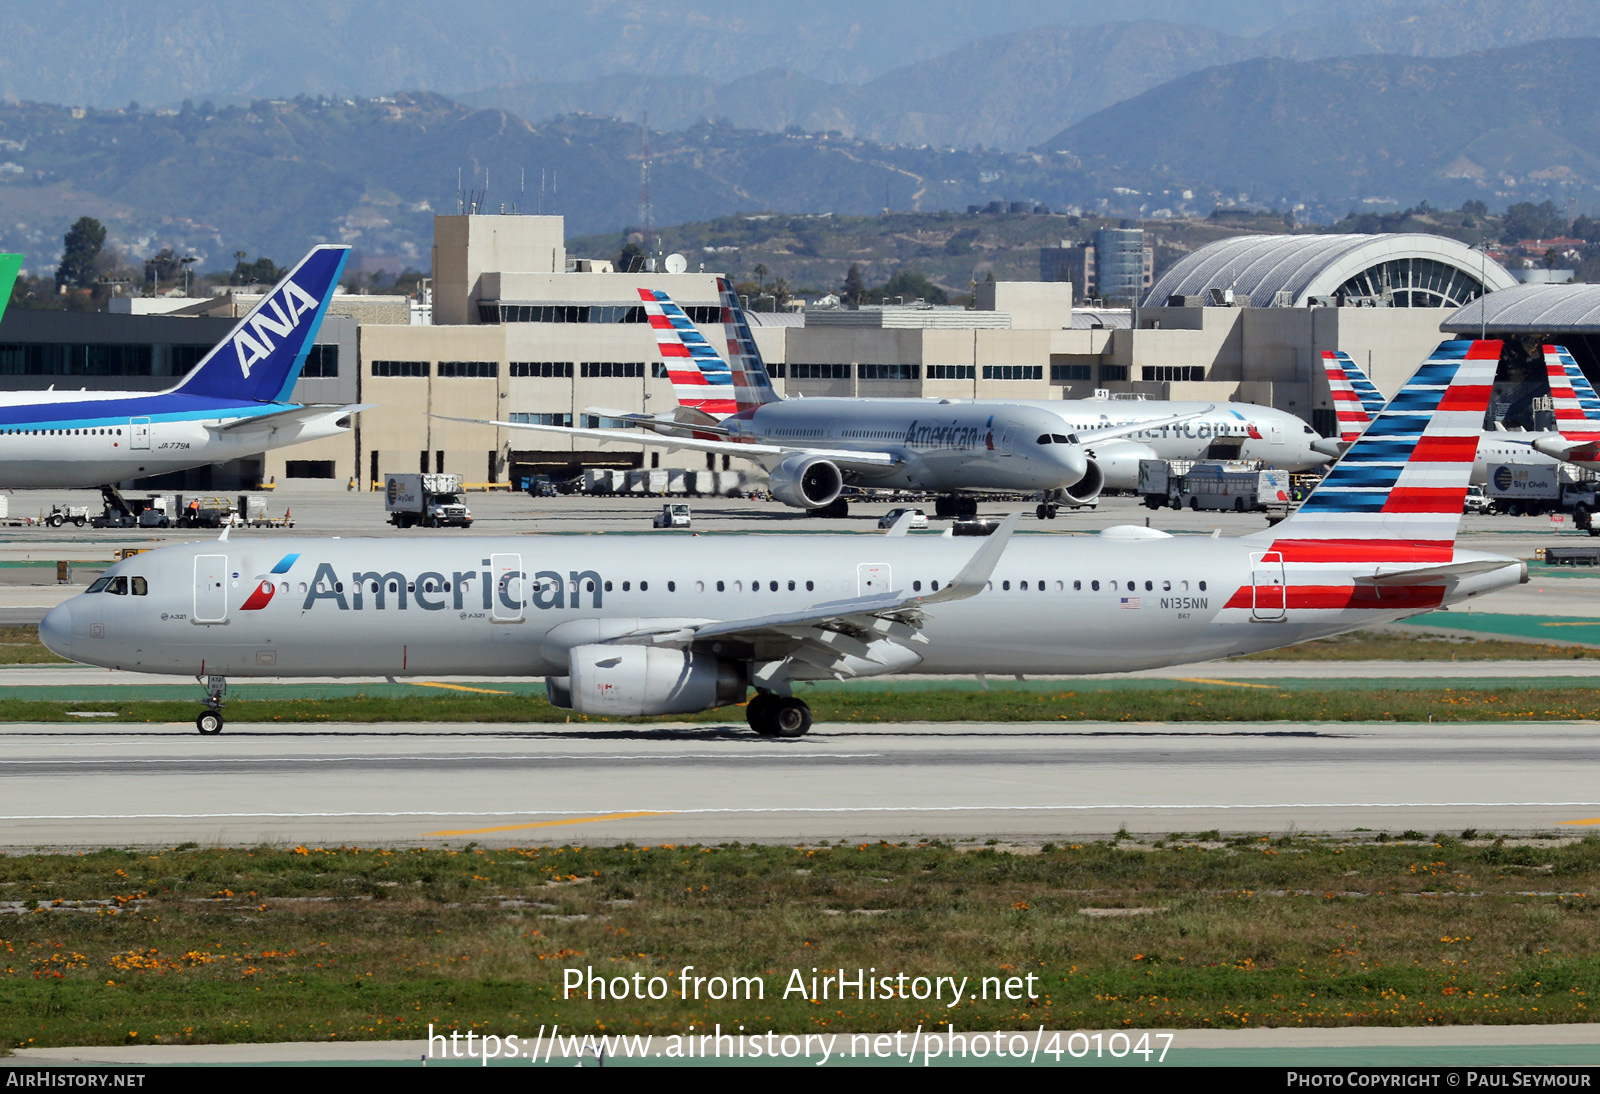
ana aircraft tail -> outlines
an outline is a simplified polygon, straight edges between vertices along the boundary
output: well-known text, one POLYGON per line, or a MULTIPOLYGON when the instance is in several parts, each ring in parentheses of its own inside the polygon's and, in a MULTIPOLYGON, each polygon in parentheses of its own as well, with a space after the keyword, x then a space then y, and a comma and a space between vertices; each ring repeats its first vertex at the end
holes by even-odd
POLYGON ((285 402, 299 377, 350 250, 347 246, 326 245, 317 247, 292 269, 171 392, 179 394, 240 401, 285 402))
POLYGON ((1302 506, 1270 533, 1274 551, 1282 552, 1284 561, 1427 561, 1451 555, 1501 351, 1500 341, 1453 341, 1442 343, 1331 470, 1302 506))
POLYGON ((4 315, 7 305, 11 297, 13 287, 19 272, 23 256, 19 254, 0 254, 0 318, 4 315))

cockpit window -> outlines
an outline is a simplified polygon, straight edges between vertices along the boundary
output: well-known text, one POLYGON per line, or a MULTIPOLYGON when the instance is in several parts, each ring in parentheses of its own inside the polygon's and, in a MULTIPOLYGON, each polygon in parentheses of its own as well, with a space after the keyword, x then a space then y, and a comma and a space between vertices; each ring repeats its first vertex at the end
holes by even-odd
POLYGON ((1058 444, 1069 444, 1076 443, 1075 437, 1065 436, 1058 434, 1051 434, 1053 441, 1058 444))
POLYGON ((111 577, 103 576, 93 582, 86 591, 86 594, 90 594, 102 592, 111 581, 111 577))
POLYGON ((124 576, 120 575, 112 578, 105 591, 115 595, 127 595, 128 589, 128 579, 124 576))
POLYGON ((139 596, 146 596, 148 591, 147 579, 141 576, 134 576, 130 579, 132 595, 139 596))
POLYGON ((1048 434, 1042 434, 1037 439, 1036 443, 1039 445, 1048 445, 1053 443, 1052 435, 1048 434))

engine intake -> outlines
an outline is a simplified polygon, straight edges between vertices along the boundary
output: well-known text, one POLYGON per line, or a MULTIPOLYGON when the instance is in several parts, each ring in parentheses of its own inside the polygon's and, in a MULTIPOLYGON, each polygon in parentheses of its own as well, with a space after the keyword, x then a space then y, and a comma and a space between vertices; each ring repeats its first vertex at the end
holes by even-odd
POLYGON ((1079 481, 1070 487, 1060 488, 1055 492, 1065 504, 1079 506, 1094 504, 1105 486, 1105 476, 1095 459, 1089 459, 1086 464, 1085 474, 1079 481))
POLYGON ((822 457, 797 454, 788 457, 770 472, 770 489, 773 496, 785 504, 799 508, 816 509, 828 506, 838 498, 844 486, 842 473, 834 463, 822 457))
POLYGON ((697 712, 736 702, 743 697, 747 684, 740 665, 711 654, 679 649, 626 645, 581 645, 570 650, 568 677, 547 678, 547 694, 554 705, 586 714, 609 716, 638 716, 697 712))

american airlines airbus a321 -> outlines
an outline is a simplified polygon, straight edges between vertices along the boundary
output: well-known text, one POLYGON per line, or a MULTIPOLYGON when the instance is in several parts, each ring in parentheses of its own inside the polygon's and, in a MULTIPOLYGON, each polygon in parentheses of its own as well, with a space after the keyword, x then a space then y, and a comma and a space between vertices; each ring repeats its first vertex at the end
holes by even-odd
POLYGON ((0 392, 0 489, 92 487, 209 464, 348 431, 350 418, 361 406, 313 406, 287 402, 328 306, 350 249, 343 246, 318 246, 280 282, 175 387, 158 392, 92 390, 0 392))
POLYGON ((1458 603, 1527 580, 1523 562, 1454 546, 1463 503, 1500 343, 1449 342, 1438 349, 1297 512, 1271 530, 1235 539, 1171 535, 1141 527, 1112 527, 1093 537, 1014 536, 1017 513, 979 542, 932 534, 846 535, 682 537, 539 536, 456 540, 388 539, 220 540, 163 548, 116 563, 90 589, 47 614, 39 631, 49 649, 79 662, 125 670, 195 674, 206 683, 209 704, 196 723, 204 734, 220 732, 226 676, 543 674, 552 703, 589 715, 644 716, 698 711, 748 701, 747 719, 760 735, 793 737, 808 731, 811 711, 791 690, 800 681, 896 674, 1091 673, 1171 665, 1289 645, 1458 603))
POLYGON ((454 418, 509 428, 720 454, 758 462, 768 473, 772 495, 779 501, 824 517, 846 517, 849 503, 841 496, 846 485, 920 490, 939 494, 938 515, 973 515, 977 502, 970 494, 985 491, 1044 493, 1050 516, 1058 504, 1089 504, 1099 495, 1101 476, 1085 450, 1087 445, 1184 422, 1215 408, 1197 405, 1137 422, 1095 422, 1075 434, 1053 413, 1012 401, 850 397, 781 399, 774 390, 730 283, 717 279, 729 357, 725 361, 666 292, 638 289, 680 407, 666 418, 616 411, 602 412, 642 428, 598 429, 454 418))

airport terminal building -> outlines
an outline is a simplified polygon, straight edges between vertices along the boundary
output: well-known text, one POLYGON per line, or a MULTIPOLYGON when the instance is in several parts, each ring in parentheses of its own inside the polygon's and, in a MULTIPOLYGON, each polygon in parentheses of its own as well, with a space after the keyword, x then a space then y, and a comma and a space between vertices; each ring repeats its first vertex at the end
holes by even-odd
MULTIPOLYGON (((1238 236, 1202 247, 1171 266, 1132 310, 1074 309, 1069 282, 987 282, 978 284, 974 309, 913 304, 750 315, 754 336, 780 393, 789 396, 1081 399, 1101 390, 1122 396, 1262 403, 1295 413, 1326 435, 1334 422, 1320 353, 1343 349, 1368 368, 1381 390, 1394 391, 1441 338, 1441 325, 1490 292, 1494 300, 1517 284, 1502 267, 1461 243, 1429 235, 1238 236)), ((415 323, 406 310, 355 297, 337 297, 295 399, 368 405, 350 434, 269 452, 186 485, 246 486, 269 481, 343 489, 401 471, 452 471, 468 483, 517 483, 535 474, 566 476, 588 467, 723 467, 720 458, 480 424, 487 421, 604 426, 606 411, 662 413, 673 408, 673 394, 637 293, 643 287, 669 292, 714 346, 724 346, 714 271, 614 273, 609 262, 567 256, 560 216, 442 215, 435 219, 432 322, 415 323)), ((0 324, 0 369, 13 386, 163 387, 228 327, 226 320, 20 312, 13 309, 0 324), (125 382, 114 362, 83 370, 98 350, 40 347, 50 338, 74 345, 97 338, 192 347, 153 355, 166 363, 125 382), (116 319, 146 323, 151 334, 87 331, 81 323, 116 319)), ((1582 290, 1583 286, 1520 286, 1519 294, 1582 290)))

